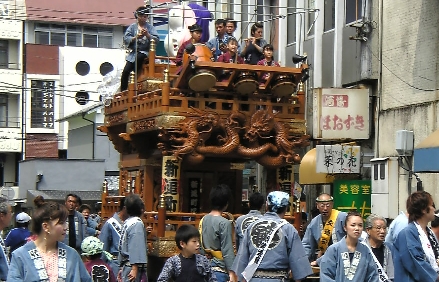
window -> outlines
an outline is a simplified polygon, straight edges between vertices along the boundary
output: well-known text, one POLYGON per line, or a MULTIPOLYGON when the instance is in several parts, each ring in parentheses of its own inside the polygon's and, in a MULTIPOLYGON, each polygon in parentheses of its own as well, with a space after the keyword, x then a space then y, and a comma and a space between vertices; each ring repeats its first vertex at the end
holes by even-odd
POLYGON ((113 48, 113 29, 106 27, 72 25, 47 24, 36 23, 35 26, 35 43, 40 44, 47 44, 63 46, 78 46, 106 48, 113 48))
POLYGON ((39 31, 35 31, 35 43, 38 44, 44 44, 46 45, 50 44, 50 37, 49 39, 50 34, 49 32, 39 31))
POLYGON ((258 22, 262 22, 264 19, 264 1, 262 0, 257 0, 257 20, 258 22))
MULTIPOLYGON (((306 30, 307 34, 305 35, 310 36, 314 35, 314 27, 315 15, 316 17, 315 12, 312 12, 308 11, 307 15, 306 13, 307 19, 307 28, 306 30)), ((307 0, 307 8, 310 9, 315 9, 315 0, 307 0)))
POLYGON ((335 27, 335 0, 325 0, 324 7, 324 31, 328 31, 334 29, 335 27))
POLYGON ((385 179, 385 175, 386 165, 385 163, 380 163, 380 179, 383 180, 385 179))
POLYGON ((348 24, 362 19, 363 13, 362 14, 363 8, 363 0, 346 0, 346 24, 348 24))
MULTIPOLYGON (((293 13, 297 12, 295 8, 288 8, 287 11, 287 44, 294 43, 296 42, 296 14, 293 13)), ((296 0, 288 0, 288 7, 296 7, 296 0)))
POLYGON ((76 102, 80 105, 86 105, 89 101, 89 96, 88 92, 82 91, 80 91, 76 93, 75 98, 76 102))
POLYGON ((88 74, 90 70, 90 65, 85 61, 79 61, 76 65, 76 71, 79 75, 84 76, 88 74))
POLYGON ((374 180, 378 180, 379 173, 378 172, 379 165, 378 164, 374 164, 373 166, 374 172, 374 180))
POLYGON ((105 62, 100 65, 100 72, 102 76, 104 76, 114 70, 114 68, 112 64, 108 62, 105 62))
POLYGON ((0 68, 8 68, 8 52, 9 42, 6 40, 0 40, 0 68))
POLYGON ((7 127, 8 125, 8 95, 6 94, 0 94, 0 127, 7 127))

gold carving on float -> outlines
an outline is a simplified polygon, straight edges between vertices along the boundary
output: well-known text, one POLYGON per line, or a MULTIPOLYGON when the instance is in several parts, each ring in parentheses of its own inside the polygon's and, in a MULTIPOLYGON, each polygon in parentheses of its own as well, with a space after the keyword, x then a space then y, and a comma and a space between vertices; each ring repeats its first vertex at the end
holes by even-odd
POLYGON ((156 127, 156 123, 155 119, 151 119, 149 120, 143 120, 131 122, 129 127, 129 131, 131 134, 135 133, 152 129, 156 127))
POLYGON ((294 163, 300 163, 301 157, 295 152, 295 148, 307 146, 309 137, 301 134, 291 134, 289 125, 283 122, 279 122, 271 111, 259 110, 248 119, 246 115, 240 112, 233 112, 225 119, 221 118, 218 113, 211 111, 205 111, 194 109, 194 115, 183 120, 176 126, 166 128, 160 127, 158 148, 162 151, 162 155, 173 155, 179 159, 183 159, 190 164, 199 164, 208 156, 230 156, 253 159, 264 167, 275 168, 294 163))
POLYGON ((110 126, 122 123, 126 121, 127 117, 127 113, 126 111, 118 113, 105 116, 105 124, 106 126, 110 126))
POLYGON ((156 240, 149 243, 148 244, 148 255, 167 258, 177 254, 179 253, 179 249, 177 247, 175 243, 175 239, 173 238, 157 238, 156 240))
POLYGON ((156 123, 157 127, 170 128, 172 128, 178 126, 178 124, 186 118, 187 117, 182 116, 166 115, 161 115, 163 116, 158 116, 156 119, 156 123))
POLYGON ((153 78, 149 79, 148 78, 146 79, 141 81, 137 83, 137 90, 140 91, 145 92, 149 92, 161 89, 162 87, 163 82, 162 80, 158 80, 153 78))

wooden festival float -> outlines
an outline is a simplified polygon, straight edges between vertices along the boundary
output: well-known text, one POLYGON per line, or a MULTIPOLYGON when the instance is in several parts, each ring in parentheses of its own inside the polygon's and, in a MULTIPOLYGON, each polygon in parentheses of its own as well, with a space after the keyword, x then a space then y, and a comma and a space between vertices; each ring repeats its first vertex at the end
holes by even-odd
MULTIPOLYGON (((171 64, 156 63, 156 59, 166 61, 174 58, 156 56, 155 46, 152 42, 148 61, 144 62, 143 69, 136 82, 132 73, 128 90, 116 94, 105 109, 105 124, 98 129, 106 133, 120 155, 119 196, 109 196, 104 183, 102 199, 102 217, 109 218, 118 210, 120 197, 133 193, 139 194, 145 203, 144 226, 153 226, 153 231, 148 235, 149 256, 166 258, 177 252, 173 236, 180 224, 192 224, 196 226, 203 215, 209 211, 209 193, 211 188, 219 184, 227 184, 233 190, 233 196, 230 200, 228 211, 236 216, 241 213, 242 181, 242 170, 246 161, 253 160, 267 168, 267 192, 281 189, 291 194, 293 180, 291 164, 300 163, 300 156, 295 152, 296 148, 308 146, 308 138, 305 134, 305 96, 302 78, 308 75, 308 67, 304 62, 300 68, 249 65, 213 62, 210 50, 204 45, 197 45, 189 51, 198 58, 192 61, 186 53, 181 68, 171 64), (226 70, 230 76, 222 81, 216 81, 226 70), (268 77, 264 83, 258 83, 264 74, 268 77)), ((301 219, 294 221, 297 210, 292 208, 288 219, 299 229, 301 219)), ((148 269, 159 271, 161 266, 154 267, 154 263, 164 263, 159 259, 150 259, 148 269)))

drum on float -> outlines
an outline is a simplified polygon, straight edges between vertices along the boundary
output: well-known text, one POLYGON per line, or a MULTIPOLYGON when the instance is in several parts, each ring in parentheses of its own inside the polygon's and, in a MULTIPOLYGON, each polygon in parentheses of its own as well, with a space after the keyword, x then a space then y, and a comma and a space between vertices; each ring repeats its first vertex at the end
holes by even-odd
MULTIPOLYGON (((207 69, 198 68, 193 75, 189 78, 188 82, 189 88, 195 91, 206 91, 215 86, 217 79, 215 72, 207 69)), ((204 44, 194 44, 195 50, 191 55, 195 56, 197 61, 212 61, 213 57, 212 53, 208 47, 204 44)), ((190 59, 189 58, 190 55, 185 52, 183 58, 183 62, 184 66, 190 59)))
POLYGON ((237 93, 244 95, 248 95, 254 93, 258 88, 259 87, 258 78, 257 74, 255 72, 247 71, 242 71, 237 77, 233 85, 234 88, 237 93))
POLYGON ((295 80, 293 75, 283 74, 279 74, 273 79, 272 83, 271 92, 274 96, 281 97, 285 97, 290 96, 295 92, 296 88, 295 80))

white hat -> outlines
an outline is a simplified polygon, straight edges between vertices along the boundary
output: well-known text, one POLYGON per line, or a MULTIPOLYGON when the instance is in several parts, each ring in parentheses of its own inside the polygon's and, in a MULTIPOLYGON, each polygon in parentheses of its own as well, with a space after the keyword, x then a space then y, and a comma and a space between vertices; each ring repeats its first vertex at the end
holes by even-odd
POLYGON ((26 223, 30 221, 31 219, 31 218, 27 213, 23 212, 19 213, 16 217, 16 222, 21 223, 26 223))

